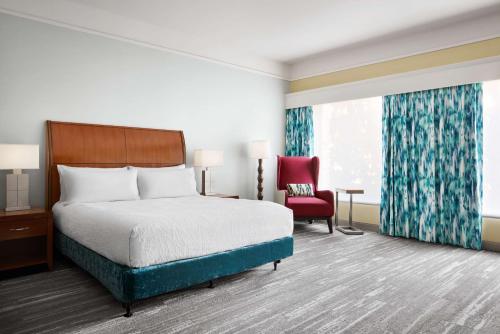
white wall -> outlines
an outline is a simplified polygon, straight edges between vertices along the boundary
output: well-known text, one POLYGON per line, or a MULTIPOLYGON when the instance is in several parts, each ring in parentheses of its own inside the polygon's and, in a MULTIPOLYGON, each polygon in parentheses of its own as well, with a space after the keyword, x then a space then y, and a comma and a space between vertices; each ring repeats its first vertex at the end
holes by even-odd
MULTIPOLYGON (((270 139, 274 153, 282 153, 284 146, 284 94, 287 88, 285 81, 235 69, 197 59, 165 52, 7 15, 0 13, 0 143, 40 143, 40 170, 31 171, 31 200, 33 206, 44 206, 45 190, 45 120, 52 120, 136 126, 184 130, 188 155, 188 165, 192 160, 192 150, 198 148, 223 149, 226 163, 215 171, 213 189, 219 192, 236 193, 243 197, 253 197, 256 191, 256 163, 246 158, 246 143, 255 139, 270 139)), ((265 199, 272 200, 275 181, 275 160, 265 162, 265 199)), ((0 209, 5 206, 5 171, 0 171, 0 209)))

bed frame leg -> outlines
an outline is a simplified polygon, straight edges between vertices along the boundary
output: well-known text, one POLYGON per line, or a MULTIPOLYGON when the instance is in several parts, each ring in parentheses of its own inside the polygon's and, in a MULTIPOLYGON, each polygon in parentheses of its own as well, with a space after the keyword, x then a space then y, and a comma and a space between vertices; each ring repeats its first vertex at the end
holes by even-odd
POLYGON ((282 262, 280 261, 282 260, 277 260, 275 261, 274 262, 274 271, 278 270, 277 269, 277 265, 282 262))
POLYGON ((131 310, 131 304, 133 303, 122 303, 122 304, 125 309, 126 313, 125 312, 124 317, 131 317, 133 314, 131 310))
POLYGON ((215 281, 211 280, 210 279, 208 288, 213 289, 215 287, 214 282, 215 281))

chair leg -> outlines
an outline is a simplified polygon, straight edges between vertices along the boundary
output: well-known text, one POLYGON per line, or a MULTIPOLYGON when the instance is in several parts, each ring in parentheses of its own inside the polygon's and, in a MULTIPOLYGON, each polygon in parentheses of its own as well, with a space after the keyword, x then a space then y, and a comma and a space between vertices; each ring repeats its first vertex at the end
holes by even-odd
POLYGON ((131 303, 122 303, 122 305, 125 309, 126 313, 125 312, 124 317, 131 317, 133 314, 131 310, 131 303))
POLYGON ((330 216, 328 219, 327 217, 327 222, 329 230, 329 233, 332 234, 333 232, 333 228, 332 219, 330 216))
POLYGON ((282 260, 277 260, 273 262, 274 266, 274 271, 278 270, 277 269, 277 266, 281 261, 282 260))

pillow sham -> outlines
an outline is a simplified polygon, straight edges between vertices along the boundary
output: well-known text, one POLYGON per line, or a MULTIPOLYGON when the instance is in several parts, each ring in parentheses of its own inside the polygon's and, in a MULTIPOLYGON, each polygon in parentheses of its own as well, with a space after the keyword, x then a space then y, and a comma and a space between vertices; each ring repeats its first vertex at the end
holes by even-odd
POLYGON ((61 165, 57 166, 59 172, 61 193, 60 201, 66 204, 75 203, 104 202, 112 201, 139 200, 139 194, 137 184, 137 170, 128 169, 127 167, 121 168, 100 168, 72 167, 61 165))
POLYGON ((138 171, 138 187, 141 200, 142 199, 167 198, 172 197, 180 197, 198 195, 196 188, 196 182, 193 168, 176 169, 148 168, 141 168, 136 170, 138 171))
POLYGON ((183 164, 179 165, 166 167, 142 167, 130 166, 127 168, 134 168, 140 170, 142 169, 147 170, 168 170, 183 169, 185 168, 185 164, 183 164))
POLYGON ((312 184, 287 184, 287 191, 289 196, 292 197, 296 197, 300 196, 307 197, 313 197, 314 193, 312 184))

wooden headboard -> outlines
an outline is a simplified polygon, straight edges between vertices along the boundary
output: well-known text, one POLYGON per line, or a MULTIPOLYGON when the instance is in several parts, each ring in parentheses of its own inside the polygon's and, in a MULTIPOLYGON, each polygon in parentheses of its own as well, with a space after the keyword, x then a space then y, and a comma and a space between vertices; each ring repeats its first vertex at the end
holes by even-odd
POLYGON ((186 157, 183 131, 140 128, 117 126, 47 121, 47 151, 46 162, 47 184, 47 208, 49 209, 60 199, 60 186, 57 165, 61 164, 69 166, 94 167, 106 168, 113 167, 123 167, 129 165, 147 167, 156 167, 173 166, 185 163, 186 157))

